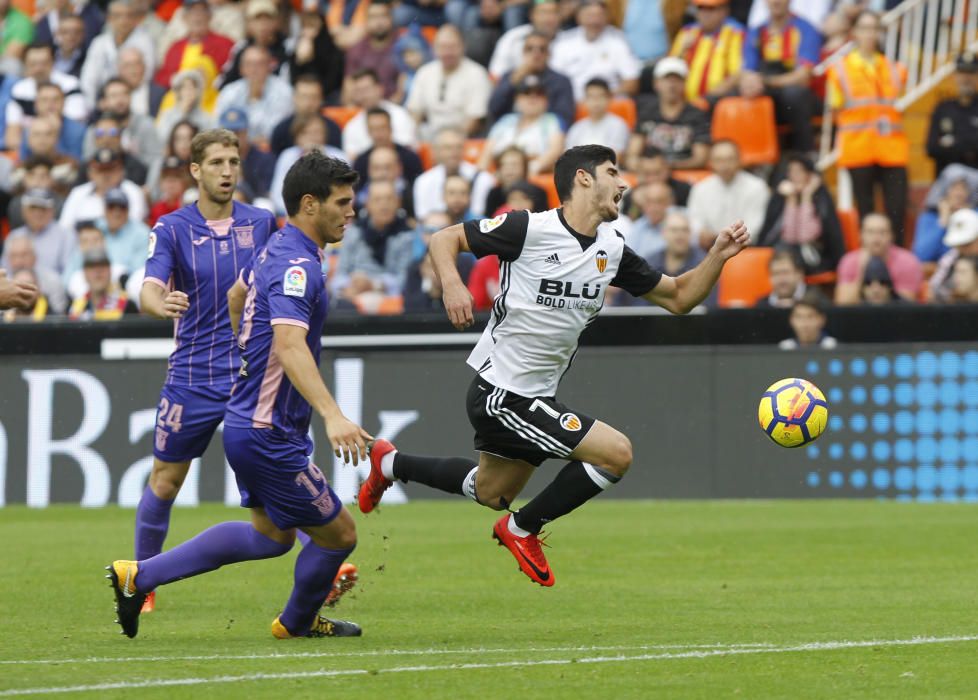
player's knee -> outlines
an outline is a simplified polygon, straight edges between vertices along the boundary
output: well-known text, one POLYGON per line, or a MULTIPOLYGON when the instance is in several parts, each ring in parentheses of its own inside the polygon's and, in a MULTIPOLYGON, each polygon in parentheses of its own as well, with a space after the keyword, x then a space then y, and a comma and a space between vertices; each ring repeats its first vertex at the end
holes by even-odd
POLYGON ((184 473, 170 469, 154 469, 150 476, 149 483, 150 487, 155 495, 162 500, 173 500, 178 494, 186 476, 184 473))
POLYGON ((356 547, 357 543, 357 534, 355 525, 352 520, 348 523, 345 523, 333 534, 332 539, 334 540, 333 545, 336 549, 352 549, 356 547))
POLYGON ((477 489, 477 494, 478 502, 493 510, 500 511, 507 509, 515 498, 517 494, 504 491, 500 489, 487 486, 483 489, 477 489))
POLYGON ((621 478, 627 472, 631 465, 633 457, 632 445, 630 441, 626 436, 619 434, 609 450, 607 458, 607 468, 613 473, 621 478))

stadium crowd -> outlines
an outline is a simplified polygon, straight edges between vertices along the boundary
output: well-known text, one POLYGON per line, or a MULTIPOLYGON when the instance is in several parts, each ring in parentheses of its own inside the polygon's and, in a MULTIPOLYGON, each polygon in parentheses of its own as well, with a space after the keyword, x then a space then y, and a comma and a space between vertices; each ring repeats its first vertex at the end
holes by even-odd
MULTIPOLYGON (((797 344, 830 344, 822 329, 828 304, 978 303, 978 58, 960 55, 955 76, 958 95, 936 106, 926 146, 939 174, 914 222, 907 224, 909 143, 893 101, 903 93, 904 69, 879 53, 880 12, 897 3, 887 1, 669 0, 157 0, 38 0, 32 14, 0 0, 0 196, 2 265, 8 277, 38 285, 43 293, 32 310, 4 312, 5 320, 37 320, 66 313, 71 319, 113 319, 136 312, 151 226, 162 216, 196 199, 189 168, 190 142, 199 130, 220 127, 234 131, 241 141, 242 170, 236 196, 285 217, 280 186, 290 165, 312 148, 346 160, 359 172, 358 217, 342 244, 325 257, 335 309, 369 315, 439 310, 442 292, 425 251, 431 232, 466 219, 558 206, 550 172, 564 148, 595 142, 614 148, 630 185, 616 227, 637 253, 671 276, 695 267, 721 227, 743 218, 760 253, 747 273, 772 289, 757 305, 791 309, 797 344), (840 166, 850 173, 856 211, 841 211, 816 164, 815 120, 826 101, 835 111, 840 166), (752 134, 769 126, 778 142, 774 158, 754 158, 752 134), (812 69, 851 39, 853 48, 819 78, 812 69), (728 122, 731 107, 745 111, 747 120, 728 122)), ((489 309, 500 285, 496 259, 458 261, 479 309, 489 309)), ((611 289, 606 304, 645 304, 611 289)), ((708 298, 707 308, 732 304, 722 290, 708 298)))

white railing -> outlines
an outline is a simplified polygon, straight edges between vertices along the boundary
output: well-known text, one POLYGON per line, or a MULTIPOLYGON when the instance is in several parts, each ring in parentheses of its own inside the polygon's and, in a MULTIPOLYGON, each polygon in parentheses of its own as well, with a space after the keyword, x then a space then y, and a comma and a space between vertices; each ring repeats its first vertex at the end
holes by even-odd
MULTIPOLYGON (((907 83, 904 94, 895 105, 902 111, 932 89, 953 72, 957 56, 966 51, 978 52, 978 0, 906 0, 897 7, 883 15, 881 19, 885 34, 882 46, 887 58, 903 65, 907 70, 907 83)), ((826 99, 820 143, 819 169, 824 169, 835 163, 838 155, 833 143, 832 112, 826 99)), ((851 40, 813 69, 816 76, 822 75, 853 48, 851 40)))

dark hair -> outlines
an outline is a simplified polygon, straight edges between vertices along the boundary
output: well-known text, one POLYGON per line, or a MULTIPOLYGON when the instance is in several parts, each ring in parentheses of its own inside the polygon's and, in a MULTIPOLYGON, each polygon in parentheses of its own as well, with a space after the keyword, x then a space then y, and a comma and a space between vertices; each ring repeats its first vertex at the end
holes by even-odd
POLYGON ((380 84, 381 82, 379 75, 373 68, 364 68, 354 72, 351 76, 353 80, 357 80, 368 77, 375 83, 380 84))
POLYGON ((769 271, 776 262, 784 260, 790 262, 795 269, 799 271, 804 271, 804 265, 799 253, 794 247, 785 247, 777 247, 773 252, 768 264, 769 271))
POLYGON ((605 162, 617 163, 617 158, 614 150, 605 146, 594 144, 572 147, 564 152, 557 160, 554 169, 554 181, 560 202, 563 203, 571 198, 575 178, 578 170, 583 170, 591 175, 596 177, 596 167, 605 162))
POLYGON ((663 157, 664 159, 665 155, 664 152, 658 147, 649 145, 644 148, 639 157, 645 159, 650 159, 663 157))
POLYGON ((327 200, 331 194, 334 185, 355 185, 358 179, 357 173, 341 160, 329 157, 318 151, 311 151, 298 159, 290 168, 285 176, 282 193, 286 211, 289 216, 295 216, 299 211, 302 198, 307 194, 321 202, 327 200))
POLYGON ((546 40, 549 49, 550 44, 553 42, 553 37, 549 36, 545 33, 539 30, 534 28, 527 34, 524 40, 532 37, 546 40))
POLYGON ((191 163, 201 164, 205 157, 207 148, 215 144, 223 146, 232 147, 236 149, 240 148, 238 137, 232 131, 225 129, 218 128, 216 129, 211 129, 197 133, 193 138, 191 144, 191 163))
POLYGON ((829 307, 829 303, 825 296, 815 288, 811 288, 806 290, 802 296, 792 305, 792 310, 799 306, 805 306, 811 308, 821 315, 825 316, 829 307))
POLYGON ((54 166, 54 162, 48 157, 40 155, 32 155, 22 161, 21 166, 25 172, 33 169, 37 167, 47 167, 50 171, 54 166))
POLYGON ((785 155, 785 164, 796 163, 800 165, 809 173, 813 173, 817 172, 815 165, 812 159, 804 154, 799 152, 790 152, 785 155))
POLYGON ((175 135, 178 129, 185 126, 190 127, 193 131, 194 138, 200 131, 199 127, 192 121, 185 119, 176 123, 171 129, 167 142, 167 147, 166 151, 167 155, 175 155, 174 150, 174 145, 175 135))
POLYGON ((520 156, 523 162, 523 174, 525 178, 528 171, 528 163, 529 159, 525 151, 520 147, 516 145, 510 145, 494 156, 494 163, 497 170, 501 167, 502 161, 509 154, 514 153, 520 156))
POLYGON ((81 220, 76 222, 75 227, 76 233, 80 233, 84 229, 93 229, 101 231, 95 220, 89 219, 81 220))
POLYGON ((124 86, 131 94, 132 90, 131 87, 121 77, 115 76, 106 81, 102 86, 98 94, 99 99, 103 99, 107 91, 108 87, 114 84, 118 84, 124 86))
POLYGON ((51 54, 52 58, 54 56, 55 50, 53 45, 46 43, 36 41, 29 44, 24 50, 24 57, 30 51, 40 50, 44 50, 51 54))
POLYGON ((609 96, 611 93, 611 89, 610 85, 607 80, 597 77, 589 80, 585 85, 585 89, 592 87, 598 87, 605 91, 609 96))
POLYGON ((391 123, 391 116, 389 112, 385 109, 381 107, 378 106, 370 108, 366 111, 366 118, 373 116, 383 116, 390 125, 391 123))
POLYGON ((322 88, 322 84, 319 78, 315 74, 309 73, 303 73, 296 78, 294 85, 295 86, 301 83, 304 84, 310 84, 315 85, 321 89, 322 88))
POLYGON ((729 145, 733 147, 739 158, 741 150, 738 144, 734 140, 725 138, 716 140, 710 145, 711 150, 715 147, 719 145, 729 145))
POLYGON ((39 94, 42 89, 46 89, 51 88, 56 89, 64 98, 64 91, 61 86, 53 82, 49 81, 43 81, 36 84, 35 94, 39 94))
POLYGON ((465 183, 467 187, 469 193, 471 196, 472 188, 472 184, 469 179, 464 176, 460 174, 453 174, 447 176, 444 181, 443 189, 451 181, 455 180, 459 180, 465 183))
POLYGON ((106 111, 108 112, 101 112, 93 119, 91 123, 94 124, 100 121, 111 121, 115 122, 117 126, 121 126, 124 123, 125 119, 116 113, 106 111))
POLYGON ((311 114, 313 115, 298 116, 294 118, 292 125, 290 129, 290 133, 294 139, 305 129, 312 124, 318 122, 323 126, 324 132, 328 138, 328 127, 325 118, 319 114, 311 114))

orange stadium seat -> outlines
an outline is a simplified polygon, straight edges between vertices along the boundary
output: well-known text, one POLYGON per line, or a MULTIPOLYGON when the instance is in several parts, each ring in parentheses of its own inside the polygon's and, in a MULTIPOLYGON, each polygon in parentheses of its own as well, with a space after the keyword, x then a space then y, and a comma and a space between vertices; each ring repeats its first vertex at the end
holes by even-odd
POLYGON ((860 246, 859 221, 858 211, 850 209, 839 209, 837 213, 842 228, 845 245, 847 251, 857 250, 860 246))
POLYGON ((335 122, 341 129, 361 110, 357 107, 347 106, 328 106, 323 108, 322 114, 335 122))
MULTIPOLYGON (((610 101, 608 111, 622 118, 627 124, 630 131, 634 129, 637 122, 637 110, 636 105, 633 99, 628 97, 615 97, 610 101)), ((575 121, 583 119, 588 115, 583 101, 576 104, 575 121)))
POLYGON ((740 147, 742 164, 748 167, 756 165, 777 163, 779 156, 779 148, 773 101, 770 97, 764 96, 756 98, 727 97, 718 101, 714 110, 711 129, 711 136, 714 141, 725 139, 735 142, 740 147))
POLYGON ((738 307, 753 307, 759 299, 770 293, 771 287, 767 266, 773 253, 773 247, 748 247, 726 263, 718 281, 718 305, 723 308, 738 307))
POLYGON ((431 144, 427 142, 420 142, 417 148, 416 152, 421 162, 421 164, 424 170, 428 170, 433 167, 435 163, 431 144))
POLYGON ((479 138, 470 138, 465 141, 463 148, 463 159, 473 164, 477 164, 482 154, 486 144, 486 140, 479 138))
POLYGON ((550 208, 556 208, 560 206, 560 202, 552 174, 540 174, 529 176, 528 180, 533 184, 543 189, 547 194, 548 200, 548 204, 550 208))

